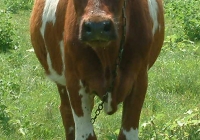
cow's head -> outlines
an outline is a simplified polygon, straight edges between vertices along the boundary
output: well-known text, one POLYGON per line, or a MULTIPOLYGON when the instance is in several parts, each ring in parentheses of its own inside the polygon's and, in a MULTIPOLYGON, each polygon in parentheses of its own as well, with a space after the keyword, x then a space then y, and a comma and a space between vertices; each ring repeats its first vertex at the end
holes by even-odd
POLYGON ((77 16, 78 16, 79 24, 79 39, 87 44, 92 47, 101 46, 105 47, 106 46, 112 41, 117 40, 117 39, 120 35, 121 13, 123 4, 123 0, 77 0, 73 0, 77 16))
MULTIPOLYGON (((73 0, 77 18, 77 23, 79 30, 79 34, 78 36, 80 41, 88 45, 93 48, 98 48, 105 47, 114 46, 115 51, 112 52, 118 53, 120 48, 120 43, 122 39, 123 27, 123 23, 124 25, 122 12, 124 4, 124 0, 73 0)), ((108 98, 105 104, 104 105, 106 109, 105 113, 110 114, 114 113, 117 109, 117 105, 116 101, 112 97, 111 93, 109 93, 107 98, 108 98)), ((101 92, 103 93, 97 93, 98 96, 102 99, 105 93, 101 92)), ((117 57, 118 54, 114 55, 117 57)))

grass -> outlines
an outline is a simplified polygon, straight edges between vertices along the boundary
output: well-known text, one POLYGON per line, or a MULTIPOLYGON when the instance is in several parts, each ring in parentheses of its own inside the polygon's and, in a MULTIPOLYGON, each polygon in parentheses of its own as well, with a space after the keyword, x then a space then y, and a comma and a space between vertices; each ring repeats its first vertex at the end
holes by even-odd
MULTIPOLYGON (((32 48, 29 35, 29 23, 30 11, 21 11, 16 14, 12 14, 12 21, 15 26, 16 24, 16 32, 19 45, 14 49, 6 53, 0 53, 0 139, 4 140, 17 139, 23 140, 32 139, 39 139, 64 140, 64 131, 58 107, 60 102, 58 93, 55 85, 46 78, 42 69, 33 52, 26 51, 32 48)), ((183 42, 178 42, 168 41, 173 39, 173 35, 178 29, 174 28, 171 20, 167 18, 166 23, 167 27, 165 44, 158 60, 154 66, 149 72, 149 86, 142 112, 140 124, 140 140, 153 139, 157 140, 162 139, 195 140, 200 137, 200 131, 199 127, 200 123, 199 115, 200 109, 200 73, 200 53, 199 49, 200 43, 197 42, 193 45, 183 42)), ((94 125, 95 127, 95 131, 99 139, 104 140, 115 140, 120 127, 121 117, 121 107, 118 112, 111 116, 107 116, 101 113, 94 125)), ((4 7, 2 0, 0 0, 0 9, 4 7)), ((95 108, 98 107, 96 103, 95 108)))

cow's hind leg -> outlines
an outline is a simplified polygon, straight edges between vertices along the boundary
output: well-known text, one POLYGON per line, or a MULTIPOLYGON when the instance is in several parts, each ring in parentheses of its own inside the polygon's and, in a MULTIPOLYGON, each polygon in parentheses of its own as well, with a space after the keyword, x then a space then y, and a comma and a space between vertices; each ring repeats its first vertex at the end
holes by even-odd
POLYGON ((65 86, 57 85, 59 93, 60 93, 60 97, 61 101, 60 110, 63 122, 64 128, 65 128, 66 140, 74 140, 75 138, 75 132, 74 127, 75 129, 73 117, 70 104, 68 96, 66 89, 66 87, 65 86))
POLYGON ((137 78, 137 80, 134 86, 132 91, 128 97, 127 96, 123 104, 123 109, 122 124, 118 140, 138 140, 138 131, 140 115, 146 92, 147 88, 147 71, 144 70, 144 71, 140 73, 140 74, 137 78))

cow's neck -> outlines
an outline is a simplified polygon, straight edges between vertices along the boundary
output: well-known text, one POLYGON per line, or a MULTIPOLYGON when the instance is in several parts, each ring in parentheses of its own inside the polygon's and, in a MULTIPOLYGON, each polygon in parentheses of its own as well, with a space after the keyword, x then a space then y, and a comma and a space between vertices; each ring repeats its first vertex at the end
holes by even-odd
POLYGON ((101 63, 102 68, 105 75, 105 77, 108 81, 108 79, 112 79, 112 71, 116 70, 115 69, 115 66, 118 55, 118 49, 114 48, 109 48, 109 46, 106 48, 96 48, 95 51, 101 63))

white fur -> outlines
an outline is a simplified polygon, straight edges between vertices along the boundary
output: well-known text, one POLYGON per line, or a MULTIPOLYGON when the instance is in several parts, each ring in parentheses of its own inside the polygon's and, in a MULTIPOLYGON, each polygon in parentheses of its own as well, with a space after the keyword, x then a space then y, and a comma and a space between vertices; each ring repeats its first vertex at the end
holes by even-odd
POLYGON ((69 134, 73 132, 74 131, 74 127, 72 125, 69 129, 69 133, 68 131, 69 134))
POLYGON ((112 97, 110 91, 108 94, 108 102, 106 103, 104 103, 104 109, 105 113, 108 113, 112 111, 112 105, 111 107, 112 97))
POLYGON ((65 93, 65 89, 61 89, 61 93, 64 94, 65 93))
POLYGON ((89 135, 94 136, 94 132, 92 123, 91 122, 91 96, 88 94, 87 94, 85 90, 86 90, 83 86, 83 85, 80 80, 80 87, 81 87, 79 91, 79 95, 83 96, 82 97, 81 101, 82 103, 81 107, 82 107, 83 112, 83 116, 77 116, 72 106, 72 111, 75 123, 75 140, 84 140, 88 139, 89 135))
POLYGON ((153 35, 154 35, 156 31, 159 27, 158 18, 158 4, 156 0, 148 0, 149 12, 153 22, 153 27, 152 31, 153 35))
POLYGON ((54 26, 56 19, 56 15, 55 15, 57 7, 59 0, 46 0, 45 3, 45 4, 42 17, 42 26, 40 30, 42 34, 42 35, 44 39, 44 35, 47 21, 48 22, 52 22, 54 26))
POLYGON ((124 129, 122 129, 124 136, 125 134, 126 140, 139 140, 138 135, 138 130, 136 129, 135 131, 132 127, 130 130, 131 131, 127 131, 124 129))
POLYGON ((64 58, 65 60, 64 55, 64 41, 62 39, 60 42, 60 50, 62 59, 63 67, 64 65, 63 70, 63 75, 64 73, 65 67, 64 62, 64 58))
POLYGON ((62 41, 64 40, 60 41, 60 49, 62 60, 63 68, 62 73, 61 75, 57 74, 57 73, 52 67, 50 56, 49 58, 47 57, 50 74, 51 75, 48 75, 49 78, 54 81, 62 85, 66 85, 65 72, 64 74, 65 69, 64 58, 64 41, 62 41))
POLYGON ((47 63, 49 67, 49 70, 50 74, 48 76, 51 80, 56 82, 57 83, 61 84, 62 85, 66 85, 66 80, 63 72, 62 75, 57 74, 57 72, 53 69, 51 59, 49 53, 47 53, 47 63))
MULTIPOLYGON (((42 16, 42 25, 40 29, 41 34, 44 40, 45 31, 46 27, 46 25, 48 22, 52 22, 53 24, 54 25, 56 21, 56 17, 55 12, 56 14, 57 7, 59 0, 46 0, 45 3, 45 4, 42 16)), ((50 74, 48 76, 51 80, 62 85, 66 85, 66 80, 64 74, 64 72, 65 68, 63 67, 63 70, 61 75, 60 75, 53 69, 52 65, 52 61, 50 57, 50 55, 47 48, 46 43, 45 44, 47 55, 47 62, 50 74)), ((60 42, 60 49, 62 60, 63 65, 64 67, 64 43, 62 39, 60 42)))
POLYGON ((99 0, 94 0, 95 6, 95 7, 99 7, 100 5, 100 4, 99 0))

